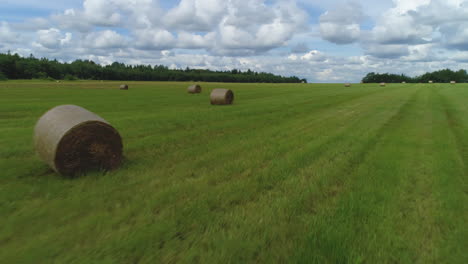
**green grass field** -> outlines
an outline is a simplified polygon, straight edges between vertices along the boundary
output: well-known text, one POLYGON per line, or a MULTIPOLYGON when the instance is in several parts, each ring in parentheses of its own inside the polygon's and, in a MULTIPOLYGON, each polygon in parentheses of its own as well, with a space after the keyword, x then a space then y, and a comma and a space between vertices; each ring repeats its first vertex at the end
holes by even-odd
POLYGON ((130 91, 119 91, 117 82, 60 82, 8 81, 0 84, 0 263, 468 263, 468 84, 415 84, 379 86, 375 84, 354 85, 350 88, 331 84, 203 84, 203 94, 191 95, 186 93, 187 83, 147 82, 129 83, 130 91), (34 154, 32 139, 34 123, 47 110, 60 104, 76 104, 96 113, 107 120, 120 132, 124 142, 125 161, 121 169, 109 173, 93 172, 76 179, 65 178, 56 174, 34 154), (231 88, 235 94, 234 106, 210 106, 209 90, 217 88, 231 88))

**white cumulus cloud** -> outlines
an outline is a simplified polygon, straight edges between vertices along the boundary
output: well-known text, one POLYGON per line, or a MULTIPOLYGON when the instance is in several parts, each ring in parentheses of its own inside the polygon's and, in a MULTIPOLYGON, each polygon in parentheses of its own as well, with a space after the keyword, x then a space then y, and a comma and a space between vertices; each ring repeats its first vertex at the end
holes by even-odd
POLYGON ((72 33, 66 32, 68 33, 62 33, 59 29, 55 28, 49 28, 51 29, 42 30, 38 30, 37 33, 37 39, 36 44, 45 48, 50 49, 57 49, 70 43, 72 39, 72 33))
POLYGON ((110 30, 105 30, 103 31, 95 32, 88 34, 85 38, 85 46, 94 48, 103 49, 108 49, 119 48, 127 46, 128 42, 126 38, 114 31, 110 30))
POLYGON ((0 43, 14 43, 18 42, 20 37, 19 34, 11 30, 9 23, 5 22, 1 22, 0 27, 0 43))
POLYGON ((333 9, 324 13, 320 17, 320 33, 324 39, 337 44, 349 44, 358 41, 360 37, 361 29, 360 24, 366 18, 361 5, 356 2, 347 2, 347 3, 340 5, 333 9))

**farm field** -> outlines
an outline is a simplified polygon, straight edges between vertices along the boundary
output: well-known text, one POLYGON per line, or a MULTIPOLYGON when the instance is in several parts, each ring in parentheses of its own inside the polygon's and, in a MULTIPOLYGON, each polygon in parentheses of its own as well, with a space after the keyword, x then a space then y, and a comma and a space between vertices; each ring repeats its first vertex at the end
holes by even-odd
POLYGON ((120 82, 91 82, 0 81, 0 263, 468 263, 468 84, 391 84, 381 88, 378 84, 355 84, 348 88, 340 84, 245 84, 201 83, 204 92, 190 96, 185 90, 190 83, 160 82, 129 82, 129 91, 118 90, 120 82), (76 104, 96 113, 111 123, 123 137, 125 162, 119 170, 105 173, 96 171, 74 179, 59 176, 36 156, 32 141, 33 129, 38 118, 50 108, 63 104, 76 104), (232 106, 211 106, 208 93, 214 88, 228 88, 234 90, 235 100, 232 106))

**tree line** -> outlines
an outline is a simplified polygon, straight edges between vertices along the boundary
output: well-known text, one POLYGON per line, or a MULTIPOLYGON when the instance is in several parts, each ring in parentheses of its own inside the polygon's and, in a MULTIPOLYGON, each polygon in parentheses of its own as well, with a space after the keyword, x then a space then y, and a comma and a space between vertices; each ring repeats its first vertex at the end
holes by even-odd
POLYGON ((403 82, 412 83, 426 83, 432 81, 438 83, 448 83, 452 81, 456 81, 458 83, 463 83, 468 82, 468 75, 466 70, 462 69, 457 71, 453 71, 448 69, 441 70, 423 74, 423 75, 412 77, 402 74, 395 74, 385 73, 381 74, 372 72, 367 74, 362 80, 363 83, 378 83, 382 82, 389 83, 399 83, 403 82))
POLYGON ((0 80, 15 79, 38 79, 61 80, 75 80, 79 79, 88 80, 113 80, 146 81, 192 81, 215 82, 254 83, 299 83, 307 81, 294 76, 286 77, 264 72, 257 72, 249 70, 243 71, 236 69, 225 71, 217 71, 198 69, 170 69, 166 66, 160 65, 153 66, 149 65, 128 65, 117 62, 105 66, 98 64, 91 60, 76 60, 70 63, 62 62, 45 58, 35 58, 32 54, 28 57, 22 57, 17 54, 13 54, 9 53, 0 53, 0 80))

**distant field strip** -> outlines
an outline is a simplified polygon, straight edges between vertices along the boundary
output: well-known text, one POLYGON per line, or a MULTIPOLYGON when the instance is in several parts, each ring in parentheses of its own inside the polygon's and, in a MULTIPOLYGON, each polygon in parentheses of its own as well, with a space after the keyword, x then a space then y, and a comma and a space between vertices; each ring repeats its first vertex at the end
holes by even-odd
POLYGON ((390 84, 383 88, 375 84, 356 84, 351 87, 329 84, 222 84, 204 83, 202 94, 187 94, 186 89, 190 83, 151 82, 130 82, 128 91, 119 91, 117 82, 61 82, 7 81, 0 84, 0 216, 0 263, 468 263, 468 196, 468 84, 390 84), (37 118, 50 108, 61 104, 76 104, 97 113, 108 121, 121 133, 124 143, 125 162, 121 169, 108 173, 94 172, 76 179, 59 177, 33 153, 32 132, 37 118), (211 106, 208 93, 214 88, 226 88, 234 90, 235 100, 233 106, 211 106))

